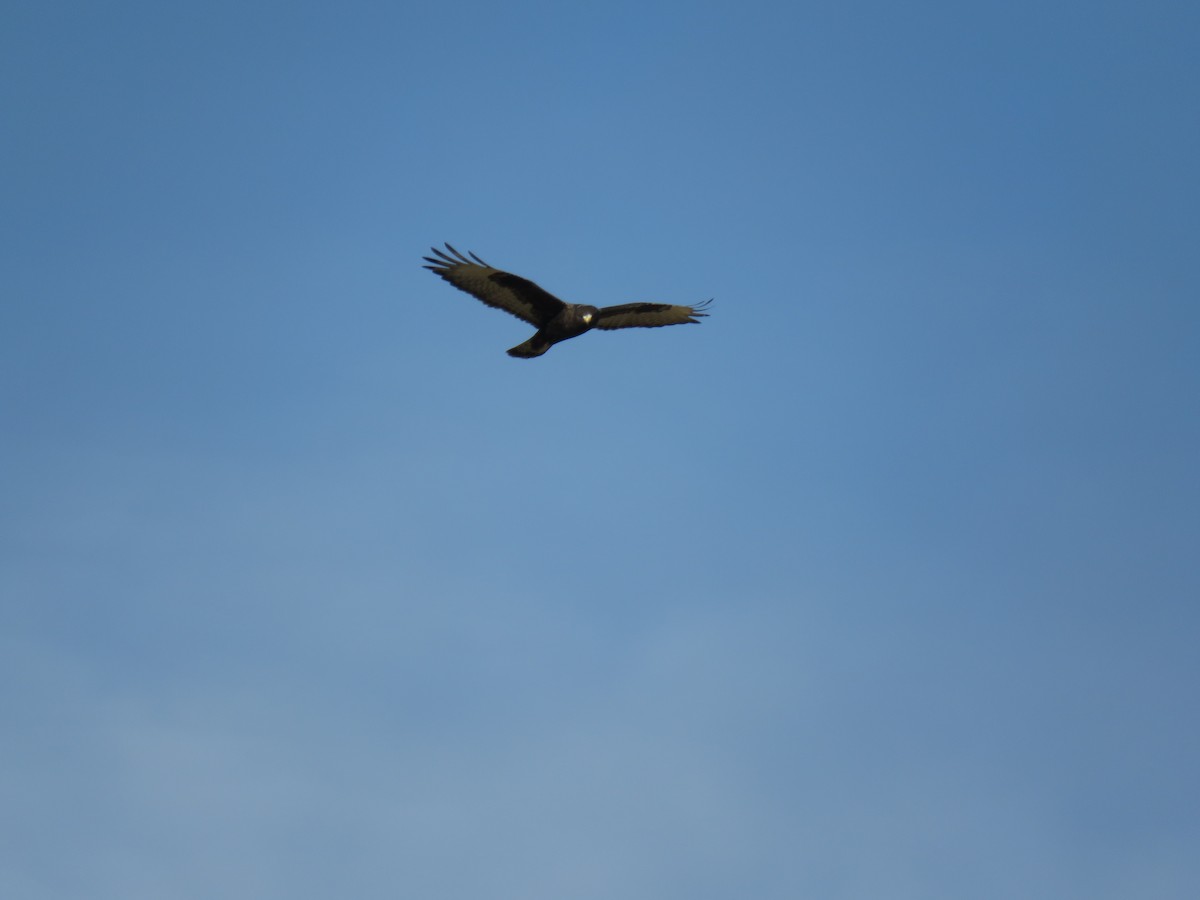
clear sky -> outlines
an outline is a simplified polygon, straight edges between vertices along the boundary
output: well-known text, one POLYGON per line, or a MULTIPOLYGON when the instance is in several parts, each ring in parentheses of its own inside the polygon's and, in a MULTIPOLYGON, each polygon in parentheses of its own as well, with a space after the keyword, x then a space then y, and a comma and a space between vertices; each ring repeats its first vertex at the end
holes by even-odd
POLYGON ((423 900, 679 900, 833 898, 1188 898, 1200 897, 1200 5, 1189 2, 372 3, 7 1, 0 23, 0 895, 25 900, 416 898, 423 900), (421 255, 445 240, 579 303, 716 301, 702 326, 585 335, 528 362, 504 354, 532 331, 422 270, 421 255))

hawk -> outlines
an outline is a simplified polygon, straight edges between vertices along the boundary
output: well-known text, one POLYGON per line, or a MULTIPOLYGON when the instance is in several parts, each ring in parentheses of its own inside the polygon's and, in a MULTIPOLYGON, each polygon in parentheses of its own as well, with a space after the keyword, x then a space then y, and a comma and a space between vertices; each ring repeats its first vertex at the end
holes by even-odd
POLYGON ((706 316, 711 299, 693 306, 640 302, 599 308, 590 305, 566 303, 547 292, 531 281, 490 266, 473 253, 465 256, 447 243, 446 252, 431 247, 434 256, 423 258, 430 264, 425 266, 450 284, 470 294, 487 305, 508 312, 539 329, 531 338, 506 352, 512 357, 533 358, 542 355, 554 344, 580 335, 594 328, 609 330, 637 327, 657 327, 689 323, 699 324, 698 317, 706 316))

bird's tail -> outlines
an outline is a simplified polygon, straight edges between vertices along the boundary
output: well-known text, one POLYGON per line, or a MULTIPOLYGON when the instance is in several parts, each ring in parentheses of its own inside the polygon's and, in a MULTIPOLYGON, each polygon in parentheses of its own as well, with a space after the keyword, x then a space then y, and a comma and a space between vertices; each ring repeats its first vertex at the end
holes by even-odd
POLYGON ((536 334, 532 338, 512 348, 507 351, 508 355, 519 358, 532 358, 537 357, 543 354, 552 346, 552 342, 546 340, 536 334))

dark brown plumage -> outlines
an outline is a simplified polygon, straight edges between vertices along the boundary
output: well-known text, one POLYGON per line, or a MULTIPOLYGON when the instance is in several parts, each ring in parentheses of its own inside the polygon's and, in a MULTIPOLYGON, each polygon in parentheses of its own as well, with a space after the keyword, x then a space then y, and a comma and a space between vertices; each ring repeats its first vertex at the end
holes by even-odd
POLYGON ((594 328, 609 330, 636 327, 656 327, 689 323, 698 324, 698 317, 704 317, 711 300, 692 306, 642 302, 599 308, 588 305, 567 303, 550 294, 531 281, 490 266, 472 252, 465 256, 447 243, 445 252, 432 247, 433 257, 425 257, 426 267, 454 286, 470 294, 487 305, 507 312, 536 327, 538 331, 528 340, 506 352, 511 356, 525 358, 540 356, 556 343, 575 337, 594 328))

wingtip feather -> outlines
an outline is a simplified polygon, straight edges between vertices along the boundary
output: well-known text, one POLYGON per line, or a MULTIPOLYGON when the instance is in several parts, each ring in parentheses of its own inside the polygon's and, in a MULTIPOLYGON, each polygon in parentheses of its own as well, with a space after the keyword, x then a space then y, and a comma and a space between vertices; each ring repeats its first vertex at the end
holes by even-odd
POLYGON ((427 261, 442 267, 449 267, 463 265, 473 266, 478 265, 487 268, 491 268, 491 266, 474 253, 470 251, 465 255, 446 241, 444 250, 436 247, 430 247, 433 257, 422 257, 427 261))

